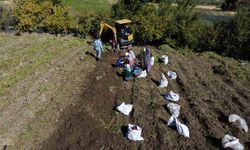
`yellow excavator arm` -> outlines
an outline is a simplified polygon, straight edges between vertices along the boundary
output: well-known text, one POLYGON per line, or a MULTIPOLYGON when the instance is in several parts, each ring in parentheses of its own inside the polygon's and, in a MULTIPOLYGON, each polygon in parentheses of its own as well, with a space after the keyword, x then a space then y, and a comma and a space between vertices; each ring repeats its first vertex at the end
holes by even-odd
POLYGON ((100 28, 99 35, 100 37, 103 31, 104 27, 107 27, 113 31, 114 35, 115 41, 117 41, 117 37, 116 32, 117 34, 116 28, 111 26, 111 25, 108 24, 103 21, 100 23, 100 28))

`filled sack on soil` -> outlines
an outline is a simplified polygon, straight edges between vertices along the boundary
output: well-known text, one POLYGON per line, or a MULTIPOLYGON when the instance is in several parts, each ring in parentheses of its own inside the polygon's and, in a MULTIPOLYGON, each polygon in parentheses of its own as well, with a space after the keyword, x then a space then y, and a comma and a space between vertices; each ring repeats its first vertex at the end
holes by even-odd
POLYGON ((229 122, 232 123, 236 124, 237 127, 244 130, 246 132, 248 132, 248 126, 245 120, 245 119, 242 118, 236 114, 231 114, 229 117, 229 122))
POLYGON ((160 80, 160 85, 158 86, 162 88, 167 87, 168 83, 168 81, 164 74, 163 73, 160 80))
POLYGON ((168 78, 170 78, 172 80, 177 78, 177 76, 176 72, 170 70, 170 71, 167 72, 168 78))
POLYGON ((177 131, 179 134, 185 136, 183 137, 188 137, 189 139, 190 135, 189 128, 185 125, 179 122, 177 118, 175 118, 175 120, 177 131))
POLYGON ((130 140, 135 141, 139 141, 144 140, 141 136, 142 129, 138 126, 136 125, 128 124, 128 131, 126 135, 126 137, 130 140))
POLYGON ((185 136, 183 137, 188 137, 189 139, 190 135, 189 128, 185 125, 179 122, 179 121, 176 117, 172 115, 169 119, 167 125, 170 126, 176 126, 177 131, 179 134, 185 136))
POLYGON ((171 114, 172 115, 177 118, 179 116, 180 106, 180 105, 173 103, 169 103, 167 106, 171 114))
POLYGON ((168 56, 164 55, 162 56, 162 60, 166 66, 167 63, 168 65, 169 58, 168 60, 168 56))
POLYGON ((152 56, 150 61, 150 65, 153 66, 154 64, 154 57, 152 56))
POLYGON ((176 118, 173 114, 169 119, 167 123, 167 126, 175 126, 176 125, 175 120, 176 118))
POLYGON ((147 74, 146 70, 142 71, 141 74, 136 78, 144 78, 148 75, 147 74))
POLYGON ((135 68, 132 73, 133 76, 136 77, 140 76, 142 72, 142 69, 139 67, 135 67, 135 68))
POLYGON ((132 109, 133 105, 129 104, 125 104, 124 102, 115 108, 117 109, 117 110, 123 114, 128 116, 132 109))
POLYGON ((229 135, 225 135, 223 139, 222 140, 222 144, 223 148, 231 148, 233 150, 244 150, 244 146, 239 142, 239 139, 233 136, 229 135))
POLYGON ((164 97, 166 100, 175 101, 173 102, 179 101, 179 95, 178 94, 173 92, 174 91, 170 91, 169 93, 164 95, 164 97))

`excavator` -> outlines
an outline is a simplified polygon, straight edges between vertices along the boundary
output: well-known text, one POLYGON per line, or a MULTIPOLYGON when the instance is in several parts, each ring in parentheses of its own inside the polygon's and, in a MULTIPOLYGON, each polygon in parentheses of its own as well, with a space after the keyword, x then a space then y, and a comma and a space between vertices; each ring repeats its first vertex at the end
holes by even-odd
POLYGON ((100 23, 100 27, 99 36, 101 37, 103 31, 105 27, 109 28, 113 33, 113 39, 115 43, 118 50, 120 50, 120 48, 124 48, 132 44, 133 44, 133 35, 130 28, 128 27, 128 24, 132 22, 131 20, 127 19, 121 19, 123 20, 118 20, 114 23, 116 23, 114 28, 113 26, 112 26, 103 21, 100 23), (127 32, 126 29, 127 28, 129 28, 129 30, 127 32))

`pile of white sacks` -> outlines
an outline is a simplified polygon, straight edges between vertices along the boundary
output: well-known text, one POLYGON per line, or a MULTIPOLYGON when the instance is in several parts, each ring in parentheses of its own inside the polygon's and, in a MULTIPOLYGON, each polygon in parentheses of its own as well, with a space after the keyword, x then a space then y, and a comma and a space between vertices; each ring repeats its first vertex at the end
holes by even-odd
MULTIPOLYGON (((141 137, 142 131, 142 130, 139 126, 131 124, 128 124, 128 130, 126 135, 127 139, 134 141, 140 141, 144 140, 142 136, 141 137)), ((129 116, 129 115, 133 108, 133 105, 131 104, 126 104, 123 102, 118 106, 116 107, 117 111, 118 111, 123 114, 127 116, 129 116)))
MULTIPOLYGON (((226 134, 222 140, 222 144, 223 148, 229 148, 233 150, 244 150, 244 146, 240 143, 239 139, 233 136, 226 134)), ((248 126, 245 120, 246 119, 244 119, 239 116, 235 114, 231 114, 228 119, 229 122, 234 124, 235 125, 239 128, 245 131, 246 132, 248 132, 248 126)))
MULTIPOLYGON (((172 126, 176 127, 177 132, 185 137, 189 138, 190 136, 189 128, 184 124, 179 121, 178 118, 180 114, 180 108, 181 108, 179 104, 177 104, 180 98, 179 94, 172 91, 168 93, 163 95, 166 100, 171 102, 169 103, 168 103, 167 107, 171 115, 172 116, 168 119, 167 126, 172 126)), ((244 150, 244 146, 239 142, 239 139, 233 136, 226 134, 222 140, 222 147, 225 148, 229 148, 233 150, 244 150)), ((128 124, 128 130, 126 135, 127 139, 134 141, 140 141, 144 140, 142 136, 141 137, 142 131, 142 130, 139 126, 131 124, 128 124)), ((234 123, 237 127, 245 131, 246 132, 248 132, 248 128, 247 124, 245 120, 239 116, 235 114, 233 114, 229 116, 229 121, 230 123, 234 123)), ((168 80, 172 80, 177 79, 177 73, 171 70, 169 70, 166 74, 162 73, 159 86, 161 88, 166 88, 168 85, 168 80)), ((119 106, 115 108, 121 113, 127 116, 129 116, 129 115, 133 108, 133 105, 122 102, 119 106)), ((165 55, 162 56, 162 61, 163 61, 165 65, 167 65, 169 61, 169 57, 165 55)))
MULTIPOLYGON (((166 100, 171 101, 167 106, 171 115, 167 123, 168 126, 176 126, 177 131, 179 134, 189 138, 190 134, 189 130, 187 126, 183 124, 177 119, 180 113, 180 105, 172 102, 178 102, 180 98, 179 94, 176 93, 172 91, 171 91, 168 93, 163 95, 166 100)), ((233 136, 226 134, 222 140, 222 147, 225 148, 229 148, 233 150, 244 150, 244 146, 239 142, 239 139, 233 136)), ((229 116, 229 123, 233 123, 239 128, 245 131, 246 132, 248 132, 248 126, 245 120, 239 116, 235 114, 233 114, 229 116)), ((176 72, 169 70, 167 73, 167 77, 162 73, 159 87, 164 88, 166 88, 168 85, 168 79, 171 80, 173 80, 177 78, 177 76, 176 72)), ((167 63, 168 65, 169 60, 169 57, 165 55, 162 56, 162 60, 166 66, 167 63)))
MULTIPOLYGON (((178 102, 180 98, 179 94, 176 93, 172 91, 171 91, 168 93, 163 95, 164 97, 167 101, 172 101, 167 106, 171 115, 171 116, 168 120, 167 125, 170 126, 175 126, 177 131, 179 134, 189 138, 190 136, 189 128, 184 124, 179 121, 178 118, 178 117, 180 113, 180 105, 176 104, 178 103, 172 103, 174 102, 178 102)), ((167 77, 162 73, 160 81, 159 87, 164 88, 166 88, 168 85, 168 79, 171 80, 177 79, 177 73, 171 70, 170 70, 166 73, 167 77)), ((162 61, 163 61, 165 65, 167 65, 169 61, 169 57, 165 55, 162 56, 162 61)))
MULTIPOLYGON (((173 103, 169 103, 168 106, 169 112, 170 112, 172 116, 169 119, 167 125, 170 126, 175 126, 179 134, 189 138, 190 135, 189 130, 187 126, 183 124, 177 119, 179 115, 180 107, 178 104, 173 103)), ((128 124, 128 130, 126 135, 127 139, 134 141, 140 141, 144 140, 142 136, 141 137, 142 131, 142 130, 139 126, 131 124, 128 124)), ((168 79, 171 80, 173 80, 177 78, 177 76, 176 72, 170 70, 167 72, 167 76, 166 78, 165 74, 162 74, 159 87, 164 88, 166 88, 168 85, 168 79)), ((125 104, 123 101, 119 106, 116 107, 117 111, 127 116, 129 116, 129 115, 133 108, 133 105, 129 104, 125 104)), ((164 95, 164 98, 167 100, 175 102, 179 101, 179 96, 178 94, 173 92, 174 91, 170 91, 169 93, 164 95)), ((165 65, 167 65, 169 60, 168 56, 164 55, 162 57, 162 61, 163 61, 165 65)))

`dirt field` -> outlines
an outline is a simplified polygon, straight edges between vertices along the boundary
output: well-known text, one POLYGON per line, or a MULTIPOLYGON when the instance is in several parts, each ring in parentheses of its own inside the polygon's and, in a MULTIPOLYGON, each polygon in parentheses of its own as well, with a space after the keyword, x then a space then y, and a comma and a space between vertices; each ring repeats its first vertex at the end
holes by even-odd
MULTIPOLYGON (((243 117, 249 123, 250 117, 250 78, 249 74, 250 66, 248 62, 241 62, 226 58, 222 58, 214 54, 207 53, 199 54, 172 51, 161 52, 152 47, 153 55, 157 58, 166 53, 170 58, 170 64, 166 65, 156 62, 151 73, 145 78, 125 82, 119 75, 120 69, 111 67, 117 57, 118 53, 105 52, 101 61, 97 63, 94 61, 92 48, 86 42, 70 37, 56 37, 49 35, 24 35, 20 37, 1 33, 0 40, 0 94, 0 143, 8 149, 103 149, 187 149, 221 149, 221 138, 228 133, 239 138, 245 149, 250 149, 250 134, 242 131, 228 123, 228 115, 235 113, 243 117), (171 90, 179 94, 181 107, 179 120, 188 126, 190 130, 190 139, 186 138, 177 134, 176 130, 166 126, 166 122, 170 116, 166 107, 168 103, 161 95, 171 90), (142 142, 131 142, 124 137, 128 123, 139 125, 143 130, 142 136, 146 139, 142 142), (215 72, 215 67, 224 64, 230 64, 238 68, 242 73, 239 79, 226 74, 224 76, 215 72), (169 81, 169 86, 162 90, 157 86, 161 74, 166 72, 170 69, 177 72, 178 79, 169 81), (116 112, 114 107, 124 101, 133 104, 134 108, 132 114, 128 117, 116 112)), ((135 48, 137 55, 143 48, 135 48)))
POLYGON ((234 112, 249 120, 249 87, 245 87, 234 81, 227 81, 213 73, 212 66, 217 65, 217 61, 211 60, 201 56, 191 55, 187 57, 177 54, 170 54, 170 65, 157 64, 150 75, 145 79, 136 79, 130 82, 125 82, 117 76, 116 72, 120 70, 112 68, 111 64, 115 61, 115 54, 109 53, 104 56, 104 60, 96 65, 98 69, 95 73, 91 74, 89 87, 84 93, 83 99, 80 105, 76 105, 73 109, 78 111, 72 111, 72 108, 68 109, 62 117, 65 121, 59 125, 59 129, 57 133, 45 142, 43 149, 221 149, 221 138, 227 133, 237 136, 244 143, 245 147, 250 147, 249 142, 250 138, 249 134, 243 132, 228 123, 227 116, 234 112), (173 90, 181 95, 180 106, 181 104, 181 112, 180 119, 190 128, 191 138, 187 139, 178 135, 176 131, 170 128, 165 125, 167 120, 170 116, 166 109, 167 102, 160 95, 170 90, 173 90), (146 140, 142 142, 131 142, 125 139, 124 136, 128 123, 137 124, 143 128, 143 136, 146 140), (177 81, 170 81, 170 86, 166 89, 159 89, 157 86, 161 72, 166 72, 169 68, 177 71, 179 77, 177 81), (130 117, 124 116, 115 112, 112 108, 123 101, 134 105, 134 111, 130 117), (97 80, 100 75, 101 79, 97 80))

